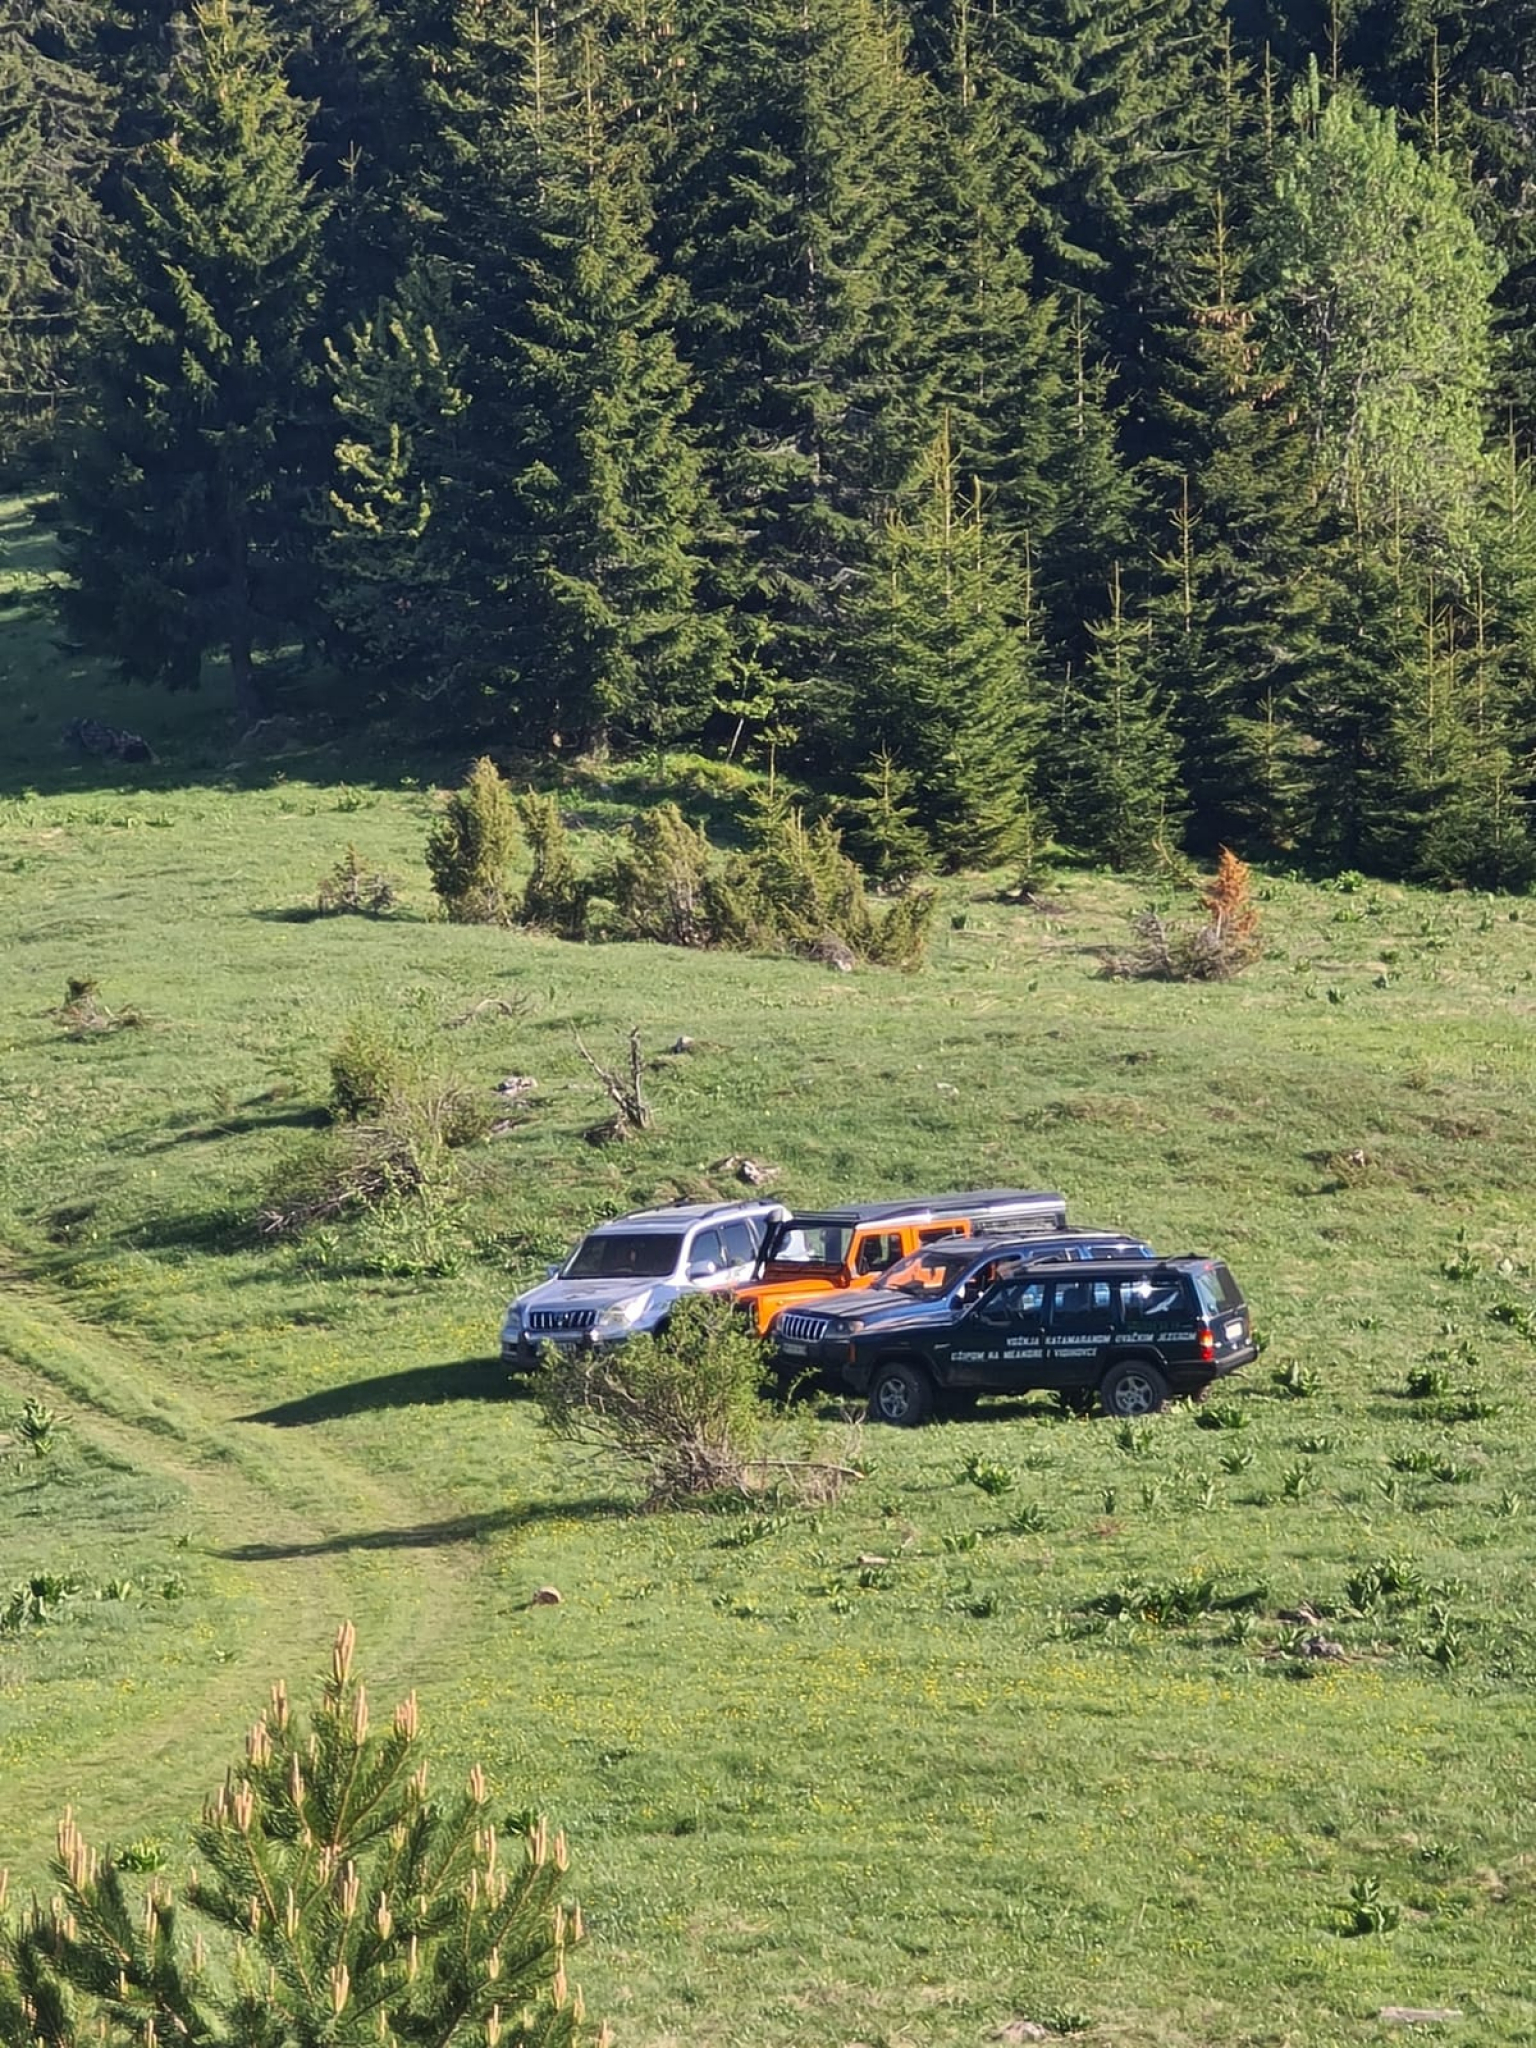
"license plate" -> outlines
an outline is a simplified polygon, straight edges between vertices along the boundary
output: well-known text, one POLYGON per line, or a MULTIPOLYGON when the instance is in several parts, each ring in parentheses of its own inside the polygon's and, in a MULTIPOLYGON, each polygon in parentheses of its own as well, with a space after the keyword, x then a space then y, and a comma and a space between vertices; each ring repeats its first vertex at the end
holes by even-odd
POLYGON ((1244 1325, 1242 1319, 1238 1318, 1227 1322, 1224 1327, 1224 1335, 1226 1340, 1230 1342, 1240 1341, 1244 1333, 1244 1325))
POLYGON ((777 1347, 782 1355, 797 1356, 807 1355, 808 1347, 806 1343, 798 1341, 781 1341, 777 1347))

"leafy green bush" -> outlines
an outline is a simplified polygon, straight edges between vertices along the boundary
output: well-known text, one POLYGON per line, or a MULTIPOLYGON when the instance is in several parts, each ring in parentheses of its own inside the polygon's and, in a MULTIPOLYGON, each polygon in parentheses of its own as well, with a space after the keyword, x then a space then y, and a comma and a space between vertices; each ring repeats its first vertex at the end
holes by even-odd
POLYGON ((637 1335, 623 1344, 588 1348, 547 1346, 533 1387, 544 1424, 560 1439, 588 1446, 641 1480, 648 1503, 660 1505, 748 1490, 749 1470, 762 1451, 772 1416, 760 1393, 764 1365, 758 1338, 744 1329, 728 1298, 700 1296, 680 1300, 657 1333, 637 1335))
POLYGON ((462 788, 452 794, 429 832, 425 855, 433 887, 450 921, 464 923, 505 923, 511 920, 506 888, 506 872, 518 844, 518 812, 504 779, 489 757, 476 760, 462 788))

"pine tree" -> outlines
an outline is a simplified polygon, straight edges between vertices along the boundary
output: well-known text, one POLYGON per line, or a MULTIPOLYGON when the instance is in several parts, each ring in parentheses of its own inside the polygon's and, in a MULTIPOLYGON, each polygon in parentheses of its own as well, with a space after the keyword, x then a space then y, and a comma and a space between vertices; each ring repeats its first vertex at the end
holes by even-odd
POLYGON ((306 1728, 279 1682, 193 1832, 199 1864, 177 1901, 159 1875, 140 1893, 115 1860, 90 1848, 69 1811, 59 1825, 51 1904, 34 1903, 12 1923, 0 1916, 0 2040, 40 2048, 82 2048, 97 2041, 192 2040, 211 2048, 288 2048, 323 2041, 335 2048, 483 2048, 569 2048, 584 2037, 582 1999, 565 1975, 569 1951, 582 1939, 581 1913, 563 1908, 568 1854, 542 1820, 508 1844, 499 1838, 486 1779, 476 1765, 463 1793, 430 1799, 414 1693, 374 1728, 365 1688, 351 1673, 355 1635, 349 1623, 338 1632, 329 1677, 306 1728))
POLYGON ((324 210, 304 183, 305 113, 286 87, 270 28, 258 7, 204 0, 184 25, 180 55, 168 83, 162 137, 146 146, 124 185, 125 222, 105 269, 82 418, 72 440, 65 480, 66 544, 76 585, 66 603, 78 626, 110 648, 127 672, 181 686, 196 684, 205 652, 228 653, 237 716, 250 724, 265 710, 254 658, 261 643, 291 630, 303 597, 298 506, 314 479, 307 470, 315 429, 319 234, 324 210))
POLYGON ((660 741, 697 728, 707 711, 720 639, 698 601, 704 546, 713 515, 686 419, 692 395, 671 337, 671 293, 647 247, 651 218, 646 165, 631 119, 622 59, 629 22, 617 6, 572 20, 511 0, 494 0, 460 17, 460 45, 436 86, 445 162, 436 191, 439 251, 456 311, 454 345, 468 412, 436 526, 456 600, 448 619, 448 657, 462 700, 502 706, 524 744, 602 744, 611 731, 660 741))
POLYGON ((1110 580, 1110 613, 1093 626, 1094 649, 1083 675, 1063 692, 1059 720, 1048 741, 1048 800, 1062 838, 1082 852, 1126 870, 1146 867, 1179 843, 1186 801, 1179 781, 1178 752, 1169 713, 1156 688, 1149 651, 1150 627, 1127 613, 1118 564, 1110 580))
POLYGON ((974 484, 969 492, 958 474, 946 427, 929 453, 923 497, 911 516, 892 516, 885 531, 878 566, 852 618, 852 639, 857 651, 856 715, 868 762, 887 756, 901 772, 904 801, 943 863, 952 869, 991 865, 1018 852, 1027 827, 1038 697, 1027 625, 1028 596, 1017 590, 1008 556, 991 537, 974 484))
POLYGON ((110 98, 90 68, 93 12, 87 0, 16 0, 0 20, 0 452, 8 453, 29 426, 48 421, 68 380, 81 303, 88 295, 104 229, 95 192, 110 128, 110 98))
POLYGON ((921 274, 910 240, 922 134, 919 97, 895 26, 868 0, 832 0, 808 10, 797 0, 765 0, 753 8, 699 0, 684 30, 694 114, 680 123, 661 210, 670 261, 683 281, 678 344, 697 373, 716 493, 733 543, 721 577, 762 662, 806 697, 834 663, 839 598, 869 563, 877 527, 922 447, 921 274))

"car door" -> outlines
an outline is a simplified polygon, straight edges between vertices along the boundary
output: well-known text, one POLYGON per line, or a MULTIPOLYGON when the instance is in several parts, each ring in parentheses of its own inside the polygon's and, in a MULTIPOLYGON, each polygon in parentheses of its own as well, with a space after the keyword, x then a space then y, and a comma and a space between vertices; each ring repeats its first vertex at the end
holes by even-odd
POLYGON ((758 1257, 758 1239, 749 1220, 740 1218, 728 1222, 721 1227, 719 1235, 723 1247, 724 1267, 711 1286, 734 1288, 747 1284, 755 1271, 758 1257))
POLYGON ((697 1231, 688 1253, 686 1277, 690 1285, 711 1291, 728 1284, 726 1269, 727 1256, 721 1233, 716 1227, 697 1231))
POLYGON ((1021 1391, 1042 1384, 1039 1375, 1044 1356, 1044 1286, 1039 1282, 1014 1277, 992 1287, 955 1324, 949 1343, 948 1384, 1002 1392, 1021 1391))
POLYGON ((1097 1385, 1109 1363, 1116 1325, 1113 1283, 1086 1275, 1082 1279, 1056 1279, 1051 1286, 1051 1297, 1046 1316, 1044 1374, 1038 1384, 1053 1387, 1079 1387, 1097 1385))

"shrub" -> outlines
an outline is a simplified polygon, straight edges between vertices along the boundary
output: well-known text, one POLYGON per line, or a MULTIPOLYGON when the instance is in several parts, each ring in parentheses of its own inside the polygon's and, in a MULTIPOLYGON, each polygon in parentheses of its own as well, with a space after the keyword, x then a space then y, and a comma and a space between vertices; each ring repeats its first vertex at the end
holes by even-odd
POLYGON ((268 1179, 256 1211, 255 1223, 262 1236, 291 1236, 311 1227, 374 1209, 391 1200, 423 1193, 428 1177, 417 1151, 403 1133, 370 1125, 356 1125, 298 1145, 281 1160, 268 1179))
POLYGON ((97 981, 90 977, 68 977, 64 1002, 54 1014, 54 1019, 74 1039, 81 1039, 141 1026, 144 1020, 141 1011, 131 1006, 114 1011, 102 999, 97 981))
POLYGON ((492 761, 484 757, 475 762, 462 788, 451 795, 427 837, 426 860, 434 889, 451 921, 465 923, 506 923, 511 918, 506 891, 506 870, 519 842, 517 809, 504 780, 492 761))
POLYGON ((19 1439, 28 1446, 37 1459, 51 1454, 57 1440, 58 1419, 56 1412, 35 1398, 29 1397, 25 1401, 16 1432, 19 1439))
POLYGON ((379 1114, 387 1102, 405 1086, 411 1065, 393 1032, 361 1013, 350 1020, 330 1054, 330 1109, 336 1121, 359 1122, 379 1114))
POLYGON ((532 871, 522 897, 519 915, 522 924, 542 927, 569 938, 580 937, 584 925, 585 903, 570 852, 569 839, 556 797, 531 791, 517 800, 517 810, 532 856, 532 871))
POLYGON ((626 829, 625 842, 609 870, 595 879, 583 907, 586 936, 626 936, 694 948, 727 947, 793 953, 845 967, 861 959, 913 969, 922 963, 936 899, 926 890, 900 896, 882 914, 871 904, 860 869, 843 853, 840 835, 824 820, 808 826, 800 812, 772 796, 757 803, 747 850, 718 866, 705 836, 687 823, 675 805, 665 804, 637 816, 626 829))
POLYGON ((1196 923, 1171 921, 1151 907, 1132 918, 1133 948, 1129 953, 1105 952, 1104 971, 1109 977, 1183 981, 1228 979, 1253 963, 1261 954, 1257 909, 1250 897, 1250 869, 1226 848, 1222 848, 1215 874, 1198 889, 1200 918, 1196 923))
POLYGON ((654 1334, 640 1334, 620 1346, 588 1348, 547 1346, 533 1386, 543 1422, 558 1438, 587 1445, 642 1480, 648 1505, 663 1505, 732 1491, 747 1493, 749 1469, 762 1448, 770 1412, 760 1395, 763 1365, 758 1338, 742 1328, 728 1299, 702 1296, 679 1301, 666 1324, 654 1334))
POLYGON ((349 843, 343 857, 318 886, 317 907, 322 915, 358 914, 378 917, 395 908, 399 900, 398 888, 393 878, 381 871, 366 869, 354 845, 349 843))
POLYGON ((767 1485, 789 1486, 802 1501, 827 1501, 864 1470, 857 1460, 785 1456, 782 1420, 762 1395, 763 1358, 759 1341, 726 1297, 699 1295, 679 1300, 663 1327, 616 1346, 588 1349, 547 1347, 532 1387, 545 1425, 557 1438, 585 1447, 642 1484, 645 1506, 694 1504, 718 1508, 726 1500, 759 1499, 767 1485))
POLYGON ((639 814, 626 828, 625 843, 595 894, 613 903, 621 930, 630 937, 685 947, 701 947, 719 943, 706 902, 705 886, 711 859, 708 840, 688 824, 675 804, 665 803, 639 814))
POLYGON ((198 1860, 176 1906, 140 1848, 98 1855, 67 1812, 58 1831, 51 1902, 34 1902, 0 1932, 0 2039, 10 2043, 100 2040, 196 2041, 204 2048, 247 2048, 250 2043, 317 2042, 356 2048, 384 2039, 454 2048, 569 2048, 586 2038, 581 2000, 566 1980, 567 1951, 583 1937, 580 1911, 563 1908, 567 1863, 564 1841, 540 1819, 505 1850, 490 1817, 490 1789, 477 1765, 459 1794, 429 1797, 414 1693, 375 1729, 364 1688, 351 1674, 354 1635, 349 1623, 337 1634, 329 1677, 306 1727, 279 1683, 192 1833, 198 1860), (147 1897, 131 1893, 123 1872, 149 1863, 147 1897))

